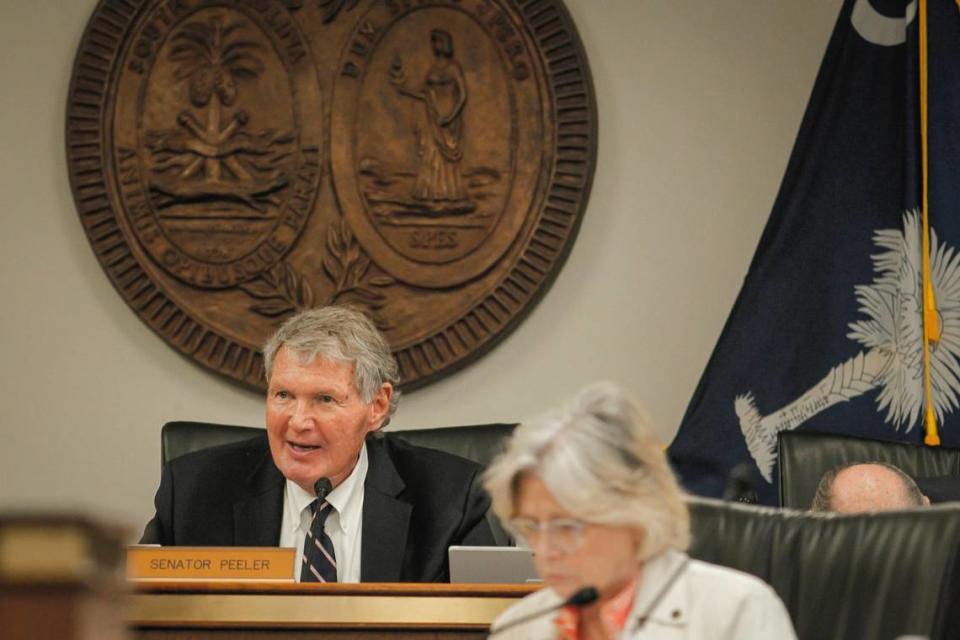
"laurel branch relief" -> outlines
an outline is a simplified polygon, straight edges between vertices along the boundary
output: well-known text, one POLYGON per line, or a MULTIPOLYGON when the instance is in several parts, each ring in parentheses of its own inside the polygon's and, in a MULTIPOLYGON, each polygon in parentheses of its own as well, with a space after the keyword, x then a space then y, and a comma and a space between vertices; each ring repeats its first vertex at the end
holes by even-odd
POLYGON ((326 252, 323 258, 323 270, 333 284, 332 292, 323 300, 318 301, 307 277, 300 273, 286 261, 282 261, 263 273, 257 278, 239 286, 243 291, 258 301, 249 307, 251 311, 270 318, 285 316, 304 309, 332 304, 347 303, 367 309, 380 329, 384 330, 390 327, 386 317, 380 313, 387 301, 383 289, 397 283, 395 279, 379 272, 357 242, 346 222, 341 219, 328 226, 326 241, 326 252))

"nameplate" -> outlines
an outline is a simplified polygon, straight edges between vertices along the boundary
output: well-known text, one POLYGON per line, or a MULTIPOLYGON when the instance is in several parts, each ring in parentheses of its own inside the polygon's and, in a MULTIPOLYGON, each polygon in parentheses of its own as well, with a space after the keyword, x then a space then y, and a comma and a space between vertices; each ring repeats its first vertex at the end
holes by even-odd
POLYGON ((216 580, 293 581, 295 548, 249 547, 172 547, 130 546, 127 553, 127 577, 131 580, 216 580))

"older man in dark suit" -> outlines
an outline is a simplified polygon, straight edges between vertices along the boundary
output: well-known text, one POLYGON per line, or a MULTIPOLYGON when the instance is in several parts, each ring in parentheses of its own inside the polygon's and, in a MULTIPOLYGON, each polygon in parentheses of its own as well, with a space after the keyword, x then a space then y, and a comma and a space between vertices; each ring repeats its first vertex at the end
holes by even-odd
POLYGON ((495 543, 485 518, 490 501, 478 485, 479 466, 455 456, 414 446, 379 432, 396 408, 398 372, 388 344, 369 319, 351 308, 329 307, 299 313, 285 323, 263 348, 268 386, 265 435, 242 443, 212 448, 177 458, 165 466, 155 501, 157 513, 147 526, 142 542, 176 545, 296 546, 299 578, 304 581, 447 581, 446 550, 451 545, 487 545, 495 543))

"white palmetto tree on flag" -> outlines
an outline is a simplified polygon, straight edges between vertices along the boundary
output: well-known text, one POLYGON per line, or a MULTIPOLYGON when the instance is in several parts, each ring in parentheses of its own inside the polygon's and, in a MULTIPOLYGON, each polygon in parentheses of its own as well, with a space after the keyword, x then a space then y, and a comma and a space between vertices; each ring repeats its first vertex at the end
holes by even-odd
MULTIPOLYGON (((764 478, 771 483, 778 432, 796 428, 808 419, 832 406, 878 388, 877 409, 896 430, 910 431, 921 422, 924 411, 924 376, 922 290, 922 233, 920 216, 917 211, 906 211, 903 216, 903 229, 881 229, 875 232, 874 241, 880 252, 872 256, 875 277, 871 284, 855 286, 855 293, 860 312, 867 317, 849 324, 848 337, 863 345, 864 350, 831 370, 823 379, 790 404, 763 417, 758 409, 752 392, 737 396, 734 405, 749 450, 764 478)), ((936 295, 938 327, 934 328, 929 357, 933 406, 938 423, 960 406, 960 256, 954 248, 940 242, 932 228, 930 236, 931 282, 936 295)))

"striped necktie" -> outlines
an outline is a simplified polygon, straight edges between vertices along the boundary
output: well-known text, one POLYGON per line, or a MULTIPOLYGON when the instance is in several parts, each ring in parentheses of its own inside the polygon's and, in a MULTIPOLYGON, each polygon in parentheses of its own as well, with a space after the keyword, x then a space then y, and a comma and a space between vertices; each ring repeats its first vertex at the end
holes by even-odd
POLYGON ((334 549, 332 541, 324 530, 324 525, 327 518, 334 509, 328 502, 316 500, 310 506, 313 513, 310 529, 306 532, 302 559, 301 582, 337 582, 337 568, 334 549))

